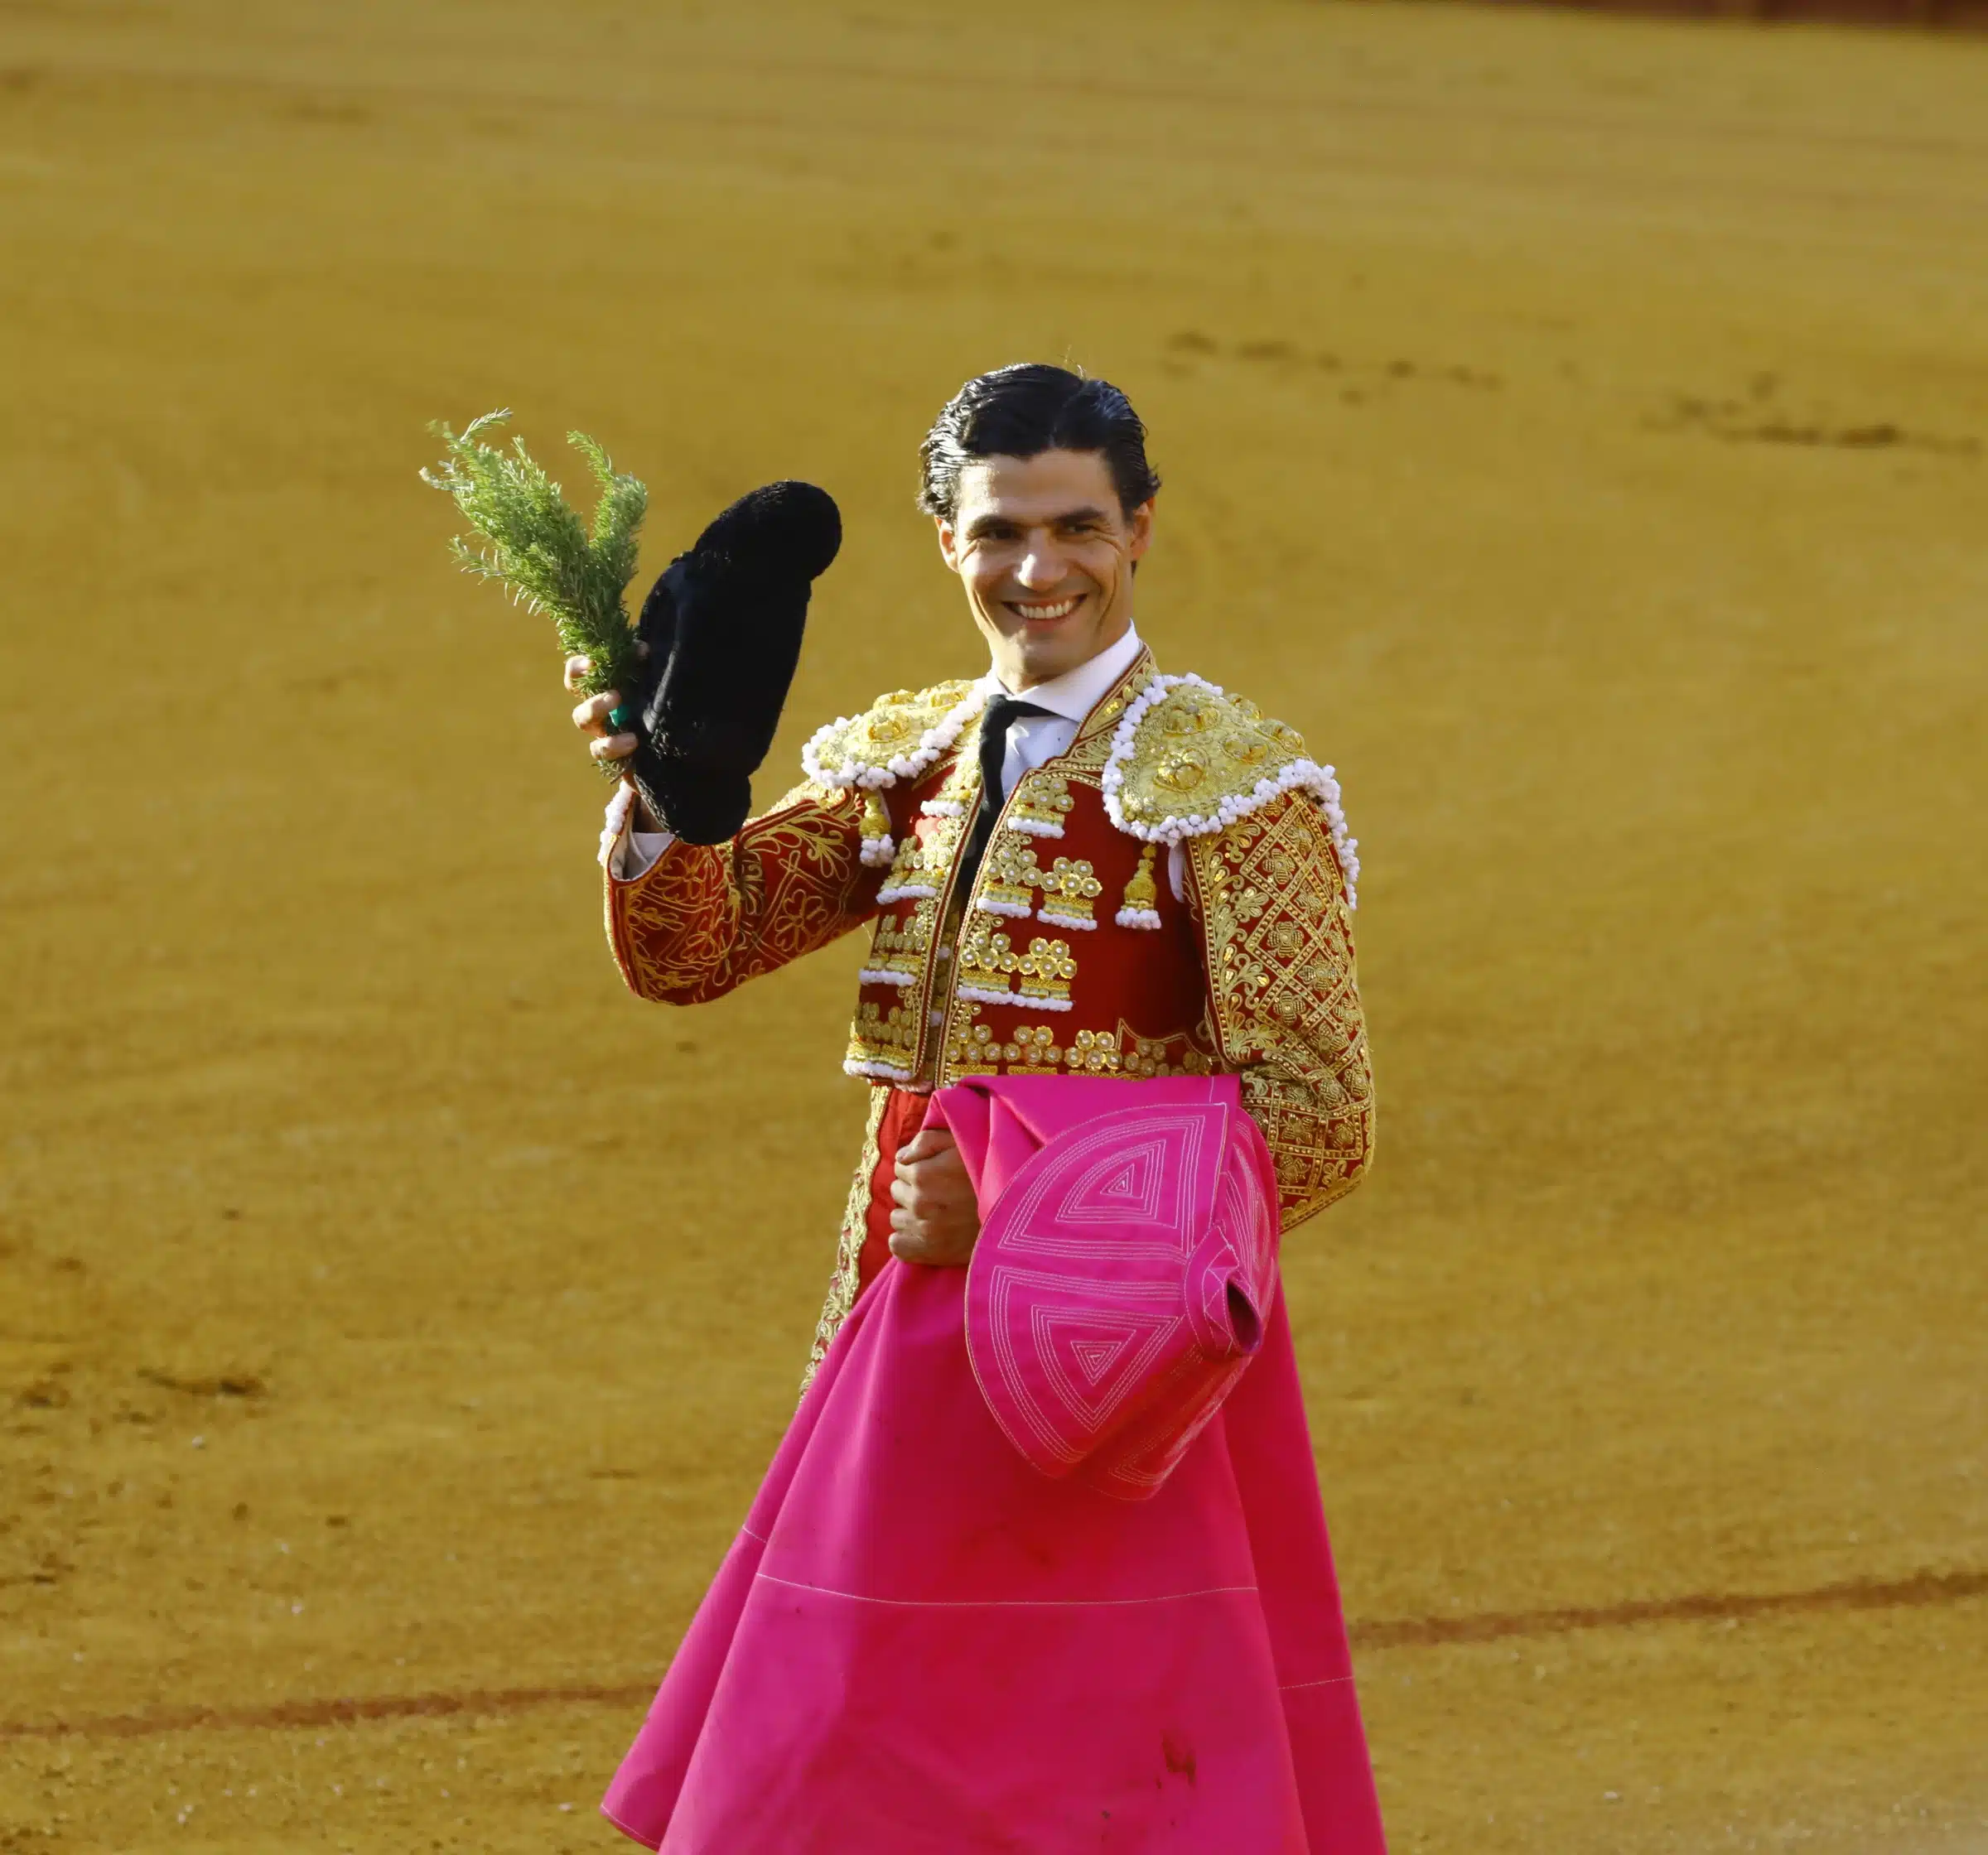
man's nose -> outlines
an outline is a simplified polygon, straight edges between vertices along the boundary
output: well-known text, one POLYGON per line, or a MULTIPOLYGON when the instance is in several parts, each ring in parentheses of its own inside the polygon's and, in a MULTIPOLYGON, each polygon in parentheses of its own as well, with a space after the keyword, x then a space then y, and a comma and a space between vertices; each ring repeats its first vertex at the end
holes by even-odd
POLYGON ((1017 578, 1030 590, 1048 590, 1060 583, 1065 575, 1067 564, 1061 550, 1049 536, 1030 538, 1016 570, 1017 578))

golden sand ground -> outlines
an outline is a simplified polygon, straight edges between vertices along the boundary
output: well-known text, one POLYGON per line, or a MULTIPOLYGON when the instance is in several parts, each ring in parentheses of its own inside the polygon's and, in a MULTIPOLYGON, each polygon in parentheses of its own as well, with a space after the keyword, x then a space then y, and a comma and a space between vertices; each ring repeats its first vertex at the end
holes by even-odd
POLYGON ((1387 1809, 1402 1851, 1963 1850, 1985 1846, 1980 836, 1988 436, 1988 43, 1262 0, 999 11, 851 5, 7 3, 0 7, 0 393, 5 868, 0 877, 0 1851, 604 1848, 591 1808, 793 1404, 861 1106, 836 1066, 855 944, 692 1016, 624 996, 600 940, 591 846, 601 793, 572 741, 547 630, 446 570, 422 424, 509 402, 542 451, 577 423, 653 484, 651 570, 736 491, 782 473, 829 484, 849 519, 776 754, 878 689, 976 667, 962 614, 910 503, 915 438, 963 376, 1015 357, 1074 355, 1132 392, 1168 479, 1141 617, 1160 654, 1262 699, 1340 766, 1368 867, 1359 924, 1384 1111, 1376 1178, 1293 1243, 1286 1269, 1387 1809))

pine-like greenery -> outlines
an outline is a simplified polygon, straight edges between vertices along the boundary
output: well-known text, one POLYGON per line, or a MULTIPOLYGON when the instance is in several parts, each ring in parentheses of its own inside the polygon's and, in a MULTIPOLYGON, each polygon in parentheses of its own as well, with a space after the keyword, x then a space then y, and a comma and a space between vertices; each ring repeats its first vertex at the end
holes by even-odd
POLYGON ((586 694, 629 687, 624 678, 634 665, 635 638, 623 598, 637 563, 637 534, 647 506, 646 487, 634 476, 616 472, 604 447, 585 433, 568 432, 568 442, 583 455, 601 488, 590 532, 555 483, 515 436, 508 451, 482 443, 480 436, 509 418, 508 407, 473 420, 460 436, 439 421, 429 428, 445 442, 446 454, 438 466, 419 472, 423 481, 449 494, 486 546, 471 548, 460 536, 451 542, 451 552, 464 571, 499 581, 528 610, 552 614, 562 651, 589 657, 592 669, 581 687, 586 694))

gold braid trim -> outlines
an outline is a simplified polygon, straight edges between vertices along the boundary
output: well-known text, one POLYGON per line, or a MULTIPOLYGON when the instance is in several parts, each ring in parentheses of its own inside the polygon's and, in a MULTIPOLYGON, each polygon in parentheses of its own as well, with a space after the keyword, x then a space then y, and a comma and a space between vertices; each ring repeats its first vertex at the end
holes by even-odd
POLYGON ((861 715, 839 718, 819 729, 803 747, 802 763, 808 777, 821 788, 873 789, 919 778, 953 747, 964 728, 977 714, 994 684, 990 677, 976 681, 954 680, 917 691, 900 689, 880 696, 861 715))
POLYGON ((606 913, 609 937, 630 988, 642 997, 684 1005, 704 1002, 819 947, 857 926, 875 912, 874 891, 880 875, 861 863, 861 796, 803 784, 723 846, 669 845, 647 872, 630 883, 607 883, 606 913))
POLYGON ((838 1241, 835 1270, 801 1384, 802 1393, 805 1393, 842 1323, 854 1304, 859 1289, 858 1265, 866 1236, 873 1174, 880 1158, 879 1130, 891 1091, 887 1086, 872 1086, 866 1125, 846 1206, 838 1241))
POLYGON ((1369 1164, 1373 1143, 1374 1087, 1356 978, 1354 952, 1344 884, 1327 822, 1310 797, 1282 795, 1216 834, 1191 837, 1189 847, 1204 936, 1209 995, 1222 1067, 1239 1072, 1244 1105, 1262 1129, 1276 1165, 1283 1227, 1287 1230, 1353 1188, 1369 1164))

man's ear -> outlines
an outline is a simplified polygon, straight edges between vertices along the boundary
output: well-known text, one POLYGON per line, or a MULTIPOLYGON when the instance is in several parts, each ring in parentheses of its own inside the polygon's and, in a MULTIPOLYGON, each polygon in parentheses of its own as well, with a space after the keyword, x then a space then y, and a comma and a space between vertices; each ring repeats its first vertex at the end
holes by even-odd
POLYGON ((1132 512, 1128 520, 1127 557, 1135 563, 1146 553, 1151 543, 1156 500, 1157 497, 1150 497, 1132 512))
POLYGON ((960 557, 956 532, 951 522, 946 517, 935 517, 934 521, 939 549, 947 567, 957 574, 960 570, 960 557))

